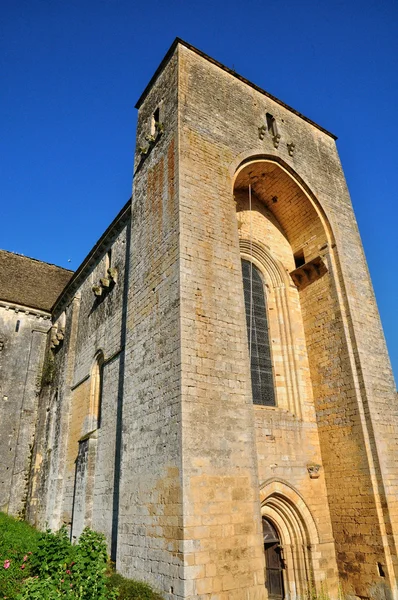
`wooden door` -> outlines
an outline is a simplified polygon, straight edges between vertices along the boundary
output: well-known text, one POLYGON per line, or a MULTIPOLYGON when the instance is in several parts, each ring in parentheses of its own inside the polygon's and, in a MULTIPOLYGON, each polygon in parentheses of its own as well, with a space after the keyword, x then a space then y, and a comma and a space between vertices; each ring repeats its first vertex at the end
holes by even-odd
POLYGON ((269 597, 276 600, 283 600, 284 596, 283 575, 283 560, 281 554, 281 549, 279 537, 276 530, 270 522, 263 518, 264 545, 266 568, 266 585, 269 597))

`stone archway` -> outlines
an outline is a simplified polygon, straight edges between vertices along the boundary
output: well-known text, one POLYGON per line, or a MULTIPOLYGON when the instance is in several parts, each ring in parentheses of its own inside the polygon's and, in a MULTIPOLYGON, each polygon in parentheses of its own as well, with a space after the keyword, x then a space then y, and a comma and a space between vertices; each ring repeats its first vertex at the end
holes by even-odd
POLYGON ((313 554, 320 542, 317 528, 314 520, 306 504, 301 496, 293 487, 282 481, 273 479, 264 483, 260 488, 261 506, 262 517, 273 524, 275 530, 279 533, 284 571, 283 580, 285 595, 293 600, 300 597, 304 597, 312 586, 317 587, 320 577, 318 570, 318 561, 314 560, 313 554))

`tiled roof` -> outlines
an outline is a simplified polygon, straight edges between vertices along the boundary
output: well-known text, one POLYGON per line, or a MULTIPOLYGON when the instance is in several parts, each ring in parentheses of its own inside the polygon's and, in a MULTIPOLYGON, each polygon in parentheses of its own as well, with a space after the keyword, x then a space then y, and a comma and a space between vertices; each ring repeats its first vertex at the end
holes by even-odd
POLYGON ((32 308, 50 311, 55 301, 72 276, 74 272, 63 268, 24 256, 6 251, 0 249, 0 300, 6 301, 32 308))

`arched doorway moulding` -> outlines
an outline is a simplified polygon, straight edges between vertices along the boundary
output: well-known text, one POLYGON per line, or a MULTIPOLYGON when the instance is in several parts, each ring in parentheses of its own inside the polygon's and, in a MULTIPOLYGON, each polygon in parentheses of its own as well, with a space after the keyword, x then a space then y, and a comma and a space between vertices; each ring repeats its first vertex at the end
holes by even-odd
POLYGON ((286 409, 297 417, 302 418, 303 409, 300 394, 300 388, 297 376, 298 359, 294 352, 293 333, 290 307, 286 288, 292 284, 282 264, 276 260, 264 245, 256 241, 241 238, 239 242, 241 258, 253 262, 263 274, 268 288, 267 294, 275 304, 278 317, 276 321, 281 346, 280 350, 282 355, 283 361, 284 380, 286 381, 286 396, 285 405, 281 405, 276 387, 277 406, 286 409))
POLYGON ((266 506, 268 500, 274 496, 278 496, 282 498, 293 507, 303 525, 304 525, 309 544, 314 545, 319 544, 320 540, 319 533, 314 519, 301 494, 292 486, 287 482, 278 478, 272 478, 267 480, 260 485, 260 501, 262 507, 266 506))
POLYGON ((273 163, 277 165, 294 180, 297 185, 310 202, 317 214, 323 226, 327 239, 328 245, 331 247, 335 245, 333 232, 330 224, 325 212, 320 203, 309 187, 299 175, 284 161, 280 157, 264 154, 259 154, 252 151, 247 151, 242 153, 230 164, 229 168, 232 184, 232 195, 235 187, 235 182, 240 172, 251 164, 264 162, 269 163, 273 163))
POLYGON ((311 586, 319 580, 319 576, 317 572, 317 561, 313 561, 311 550, 315 549, 320 541, 318 529, 310 511, 300 493, 283 480, 272 478, 263 483, 260 487, 261 511, 262 516, 274 523, 280 534, 286 568, 284 574, 285 589, 288 597, 292 600, 305 596, 311 586))

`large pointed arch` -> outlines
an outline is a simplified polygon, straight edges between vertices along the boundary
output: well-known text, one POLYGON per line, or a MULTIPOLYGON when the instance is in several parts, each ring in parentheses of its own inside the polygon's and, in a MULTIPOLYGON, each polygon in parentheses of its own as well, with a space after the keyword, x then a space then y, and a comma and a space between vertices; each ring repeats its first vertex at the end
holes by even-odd
POLYGON ((327 240, 330 245, 334 245, 335 241, 333 231, 325 211, 317 198, 309 186, 299 174, 285 161, 281 158, 277 156, 266 154, 260 154, 254 151, 247 151, 237 156, 235 160, 230 164, 229 170, 231 175, 232 185, 232 193, 234 190, 238 179, 242 171, 251 165, 255 165, 263 163, 273 164, 278 167, 290 177, 301 190, 313 207, 322 223, 327 236, 327 240))

